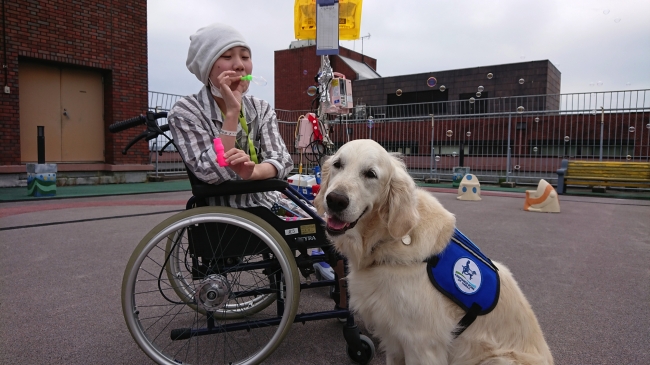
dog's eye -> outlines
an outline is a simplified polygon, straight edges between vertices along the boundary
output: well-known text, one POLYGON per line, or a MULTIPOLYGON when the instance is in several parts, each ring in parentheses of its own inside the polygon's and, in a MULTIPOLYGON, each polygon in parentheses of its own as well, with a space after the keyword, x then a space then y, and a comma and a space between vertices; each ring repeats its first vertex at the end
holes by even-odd
POLYGON ((375 179, 377 178, 375 171, 371 170, 367 170, 364 174, 364 175, 366 178, 375 179))
POLYGON ((338 169, 341 168, 341 164, 340 160, 338 160, 334 162, 332 166, 338 169))

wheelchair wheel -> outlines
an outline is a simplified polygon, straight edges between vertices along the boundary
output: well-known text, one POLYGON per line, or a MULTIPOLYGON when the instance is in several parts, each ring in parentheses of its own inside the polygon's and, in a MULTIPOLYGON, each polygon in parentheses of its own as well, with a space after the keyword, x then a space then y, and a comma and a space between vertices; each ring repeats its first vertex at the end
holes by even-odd
POLYGON ((374 344, 370 338, 364 335, 360 335, 360 340, 361 348, 352 348, 348 345, 346 345, 346 349, 349 357, 357 364, 364 365, 368 364, 374 357, 376 352, 374 344))
POLYGON ((299 296, 299 273, 292 252, 278 232, 261 218, 242 210, 222 207, 201 207, 180 213, 165 220, 146 235, 133 252, 125 270, 122 286, 122 299, 123 313, 130 332, 143 351, 158 364, 259 364, 276 349, 286 335, 297 312, 299 296))
MULTIPOLYGON (((187 229, 183 229, 173 233, 168 238, 165 250, 165 255, 169 258, 165 267, 166 274, 170 284, 178 296, 188 302, 191 302, 196 293, 192 279, 191 266, 191 257, 188 239, 187 229)), ((213 312, 214 317, 225 319, 239 319, 255 313, 264 309, 274 302, 276 298, 276 294, 265 294, 252 297, 248 301, 226 302, 223 307, 213 312)), ((187 304, 193 309, 199 311, 202 315, 207 315, 207 311, 203 307, 192 304, 187 304)), ((260 283, 266 281, 267 285, 271 285, 271 279, 265 276, 258 276, 257 279, 260 283)))

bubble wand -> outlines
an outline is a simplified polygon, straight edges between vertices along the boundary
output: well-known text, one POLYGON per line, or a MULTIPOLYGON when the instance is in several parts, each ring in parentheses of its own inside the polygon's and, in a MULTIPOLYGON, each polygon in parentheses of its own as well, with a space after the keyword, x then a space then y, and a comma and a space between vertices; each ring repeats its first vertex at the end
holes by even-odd
POLYGON ((250 75, 242 76, 240 79, 240 80, 245 81, 247 81, 255 83, 257 85, 262 86, 266 86, 267 84, 267 82, 263 77, 259 76, 255 76, 248 74, 250 75))

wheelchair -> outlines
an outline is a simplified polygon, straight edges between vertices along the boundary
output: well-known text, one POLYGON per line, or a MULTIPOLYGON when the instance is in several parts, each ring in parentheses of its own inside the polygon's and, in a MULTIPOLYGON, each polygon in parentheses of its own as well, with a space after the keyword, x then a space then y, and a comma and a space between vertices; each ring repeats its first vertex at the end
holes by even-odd
MULTIPOLYGON (((259 364, 276 349, 288 333, 293 323, 336 318, 343 323, 343 332, 349 357, 358 364, 367 364, 375 356, 375 347, 370 338, 361 334, 347 305, 344 261, 330 246, 325 235, 324 222, 309 206, 309 202, 285 181, 274 179, 259 181, 229 181, 216 186, 204 183, 188 171, 193 193, 184 211, 168 218, 148 232, 134 250, 126 267, 122 283, 122 304, 125 321, 132 336, 141 349, 157 364, 259 364), (206 205, 206 199, 220 196, 278 190, 309 214, 309 218, 296 220, 284 219, 265 207, 255 207, 240 209, 206 205), (297 314, 301 290, 307 289, 329 287, 334 306, 332 310, 297 314), (314 273, 314 264, 328 263, 335 271, 334 280, 300 281, 300 275, 307 278, 314 273), (312 249, 322 249, 323 255, 309 255, 312 249)), ((167 116, 165 112, 148 114, 110 125, 109 130, 114 133, 145 124, 147 129, 128 144, 123 153, 140 139, 151 140, 170 128, 166 125, 159 127, 156 120, 167 116)))

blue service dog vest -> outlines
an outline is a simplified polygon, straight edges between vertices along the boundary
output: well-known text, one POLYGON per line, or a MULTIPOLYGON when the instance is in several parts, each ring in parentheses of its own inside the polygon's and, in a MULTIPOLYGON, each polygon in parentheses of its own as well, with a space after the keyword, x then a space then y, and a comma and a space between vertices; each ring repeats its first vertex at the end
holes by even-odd
POLYGON ((457 338, 475 319, 477 315, 483 315, 493 311, 499 299, 500 285, 498 270, 489 258, 482 253, 478 247, 459 231, 456 228, 449 244, 442 253, 427 259, 427 270, 430 280, 434 287, 465 310, 466 314, 460 322, 459 327, 454 333, 457 338))

